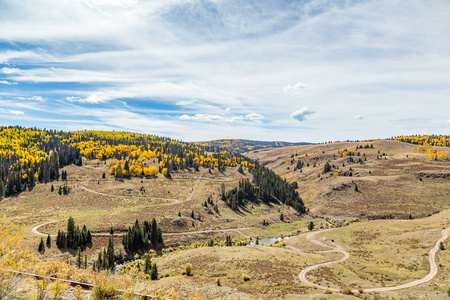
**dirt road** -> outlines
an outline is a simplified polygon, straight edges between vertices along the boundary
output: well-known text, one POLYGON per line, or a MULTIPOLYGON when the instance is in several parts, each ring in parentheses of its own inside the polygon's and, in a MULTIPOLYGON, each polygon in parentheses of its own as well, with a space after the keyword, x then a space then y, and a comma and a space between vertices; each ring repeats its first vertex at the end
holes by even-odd
MULTIPOLYGON (((429 274, 420 279, 401 285, 389 287, 367 288, 362 288, 366 292, 383 292, 403 289, 419 285, 432 280, 437 273, 438 269, 436 262, 436 253, 438 252, 440 243, 447 239, 450 233, 450 227, 441 231, 442 236, 436 243, 429 253, 430 269, 429 274)), ((300 281, 311 286, 322 289, 328 289, 334 292, 338 292, 342 289, 333 287, 325 286, 313 283, 306 278, 307 273, 320 267, 343 262, 349 258, 349 253, 339 245, 335 243, 334 246, 330 246, 319 241, 315 238, 316 233, 332 231, 336 229, 323 230, 315 232, 311 232, 306 235, 307 239, 318 245, 333 248, 330 251, 343 253, 344 257, 338 260, 318 264, 308 267, 300 272, 299 277, 300 281)), ((357 288, 351 291, 357 293, 357 288)), ((317 251, 321 253, 325 251, 317 251)))

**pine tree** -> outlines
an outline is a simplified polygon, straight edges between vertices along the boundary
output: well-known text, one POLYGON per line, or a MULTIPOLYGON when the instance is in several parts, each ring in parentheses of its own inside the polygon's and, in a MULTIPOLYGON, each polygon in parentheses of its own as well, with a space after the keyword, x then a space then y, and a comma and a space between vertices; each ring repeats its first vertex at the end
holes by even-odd
POLYGON ((308 230, 311 231, 314 229, 314 224, 311 220, 308 225, 308 230))
POLYGON ((43 238, 41 238, 38 248, 38 252, 42 253, 41 254, 45 252, 45 247, 44 243, 43 238))
POLYGON ((109 239, 109 242, 107 252, 107 267, 108 269, 112 269, 114 266, 114 243, 112 235, 109 239))
POLYGON ((67 224, 67 248, 76 247, 76 243, 75 228, 75 223, 73 218, 71 217, 70 217, 67 224))
POLYGON ((78 268, 81 268, 82 262, 82 256, 81 247, 78 247, 77 253, 77 257, 76 262, 78 268))
POLYGON ((151 272, 152 267, 150 255, 147 254, 146 258, 145 256, 144 267, 144 273, 146 274, 150 274, 151 272))
POLYGON ((158 241, 158 233, 156 220, 154 217, 152 220, 151 229, 150 240, 152 244, 152 245, 156 245, 158 241))
POLYGON ((48 234, 46 242, 47 247, 50 248, 51 246, 51 239, 50 234, 48 234))
POLYGON ((163 238, 162 231, 160 227, 158 227, 157 230, 157 243, 159 244, 163 244, 163 238))
POLYGON ((156 263, 155 262, 152 266, 151 271, 151 275, 150 273, 151 279, 152 280, 157 280, 158 278, 158 271, 156 263))
POLYGON ((52 183, 51 188, 51 192, 54 192, 54 185, 52 183))
POLYGON ((89 229, 87 232, 86 238, 86 242, 87 244, 91 244, 92 242, 92 235, 89 229))
POLYGON ((283 221, 284 221, 284 216, 282 212, 280 215, 280 220, 283 221))

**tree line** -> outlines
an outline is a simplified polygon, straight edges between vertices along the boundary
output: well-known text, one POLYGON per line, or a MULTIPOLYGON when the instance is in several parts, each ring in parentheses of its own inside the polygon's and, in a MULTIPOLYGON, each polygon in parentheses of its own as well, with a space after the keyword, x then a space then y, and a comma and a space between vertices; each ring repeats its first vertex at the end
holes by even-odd
POLYGON ((81 230, 78 225, 75 228, 75 223, 74 218, 70 217, 67 224, 67 232, 63 231, 64 230, 59 230, 56 238, 56 244, 58 248, 68 248, 75 249, 81 248, 82 251, 88 244, 92 244, 92 236, 91 231, 87 229, 85 224, 81 230))
POLYGON ((143 222, 142 227, 137 219, 132 227, 129 227, 127 232, 123 236, 122 244, 123 244, 125 250, 132 253, 142 249, 145 249, 151 246, 155 247, 159 244, 163 244, 163 238, 161 228, 157 226, 156 218, 153 218, 151 222, 145 221, 143 222))

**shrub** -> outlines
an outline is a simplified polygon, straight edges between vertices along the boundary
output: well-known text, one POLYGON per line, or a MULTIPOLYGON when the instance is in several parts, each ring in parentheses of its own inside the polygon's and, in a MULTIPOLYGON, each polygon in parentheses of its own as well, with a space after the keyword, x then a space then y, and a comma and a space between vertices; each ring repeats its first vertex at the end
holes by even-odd
POLYGON ((58 281, 52 282, 54 283, 49 284, 49 288, 55 300, 56 299, 60 299, 62 294, 67 290, 69 286, 68 283, 57 280, 58 281))
POLYGON ((92 290, 92 295, 95 300, 99 300, 114 299, 118 294, 118 292, 113 285, 107 282, 103 279, 99 281, 96 281, 93 289, 92 290))
POLYGON ((187 276, 191 276, 192 274, 192 264, 188 263, 187 263, 185 267, 185 271, 187 276))
POLYGON ((358 292, 361 294, 365 291, 361 288, 358 288, 358 292))
POLYGON ((326 289, 325 292, 325 294, 332 294, 332 291, 330 289, 326 289))
POLYGON ((245 281, 249 281, 250 280, 250 276, 248 276, 248 275, 243 273, 242 275, 241 275, 243 280, 245 281))
POLYGON ((351 287, 347 286, 346 286, 342 288, 341 292, 346 295, 350 295, 352 294, 352 290, 351 287))

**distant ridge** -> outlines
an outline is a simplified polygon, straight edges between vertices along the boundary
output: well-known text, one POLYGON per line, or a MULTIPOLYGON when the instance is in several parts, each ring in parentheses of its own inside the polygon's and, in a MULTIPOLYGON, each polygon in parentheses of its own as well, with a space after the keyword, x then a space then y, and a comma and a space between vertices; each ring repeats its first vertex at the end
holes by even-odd
POLYGON ((276 148, 288 146, 303 145, 308 145, 312 143, 304 142, 295 143, 280 141, 261 141, 241 139, 219 139, 215 140, 199 142, 194 143, 203 146, 218 148, 222 148, 234 152, 241 153, 263 149, 268 148, 276 148))

